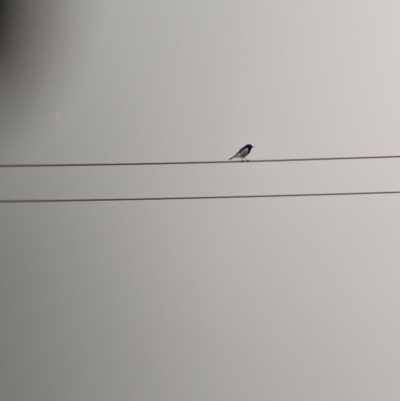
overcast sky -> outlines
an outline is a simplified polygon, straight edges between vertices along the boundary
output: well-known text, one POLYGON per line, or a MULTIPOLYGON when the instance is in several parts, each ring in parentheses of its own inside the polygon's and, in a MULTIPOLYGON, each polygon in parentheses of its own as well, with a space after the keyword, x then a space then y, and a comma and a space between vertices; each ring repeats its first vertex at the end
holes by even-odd
MULTIPOLYGON (((397 401, 400 393, 400 208, 400 195, 349 197, 53 204, 0 204, 0 399, 5 401, 108 400, 194 401, 213 400, 397 401)), ((59 2, 40 0, 34 6, 20 1, 8 14, 1 32, 0 163, 70 163, 226 160, 247 142, 255 145, 248 159, 350 156, 400 154, 400 2, 393 0, 182 1, 134 0, 59 2)), ((0 169, 0 199, 189 196, 400 190, 400 160, 371 160, 300 163, 233 163, 229 164, 127 167, 0 169)))

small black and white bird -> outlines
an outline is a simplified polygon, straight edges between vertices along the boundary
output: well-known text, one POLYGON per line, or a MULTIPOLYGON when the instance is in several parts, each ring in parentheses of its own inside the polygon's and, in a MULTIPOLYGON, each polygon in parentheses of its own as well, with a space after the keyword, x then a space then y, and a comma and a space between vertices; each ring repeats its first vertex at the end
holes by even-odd
POLYGON ((252 151, 250 150, 254 147, 252 146, 254 145, 248 144, 243 147, 232 157, 228 160, 232 160, 234 158, 241 158, 241 161, 243 161, 243 159, 247 161, 250 161, 245 157, 252 151))

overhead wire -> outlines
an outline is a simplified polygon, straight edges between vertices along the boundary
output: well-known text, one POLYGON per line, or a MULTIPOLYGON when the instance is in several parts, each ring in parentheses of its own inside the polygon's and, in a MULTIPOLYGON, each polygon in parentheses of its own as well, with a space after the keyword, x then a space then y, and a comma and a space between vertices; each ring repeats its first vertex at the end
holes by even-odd
MULTIPOLYGON (((241 163, 243 161, 218 160, 216 161, 187 161, 165 162, 120 162, 98 163, 26 163, 4 164, 0 164, 0 168, 39 168, 62 167, 107 167, 130 166, 153 166, 176 165, 191 165, 214 164, 234 164, 241 163)), ((352 156, 330 157, 297 158, 265 159, 251 160, 242 163, 275 163, 296 162, 311 162, 334 161, 359 160, 388 159, 399 159, 400 155, 373 155, 371 156, 352 156)))
MULTIPOLYGON (((0 200, 0 204, 33 203, 65 203, 88 202, 113 202, 156 201, 198 200, 246 199, 265 198, 288 198, 311 197, 345 196, 376 195, 389 195, 400 194, 400 191, 368 191, 366 192, 338 192, 316 193, 269 194, 247 195, 198 196, 166 197, 137 197, 115 198, 69 198, 47 199, 6 199, 0 200)), ((47 167, 97 167, 120 166, 148 166, 171 165, 188 165, 209 164, 242 163, 241 161, 233 161, 225 160, 223 161, 195 161, 161 162, 92 163, 53 163, 31 164, 0 164, 0 168, 24 168, 47 167)), ((295 162, 332 161, 384 159, 399 159, 400 155, 384 155, 378 156, 353 156, 331 157, 299 158, 269 159, 250 160, 249 163, 272 163, 295 162)))
POLYGON ((166 197, 136 197, 114 198, 73 198, 39 199, 6 199, 0 200, 0 204, 16 204, 39 203, 62 203, 93 202, 124 202, 147 201, 169 201, 192 200, 215 200, 246 199, 269 198, 295 198, 318 197, 332 197, 355 196, 382 195, 396 195, 400 194, 400 190, 396 191, 374 191, 352 192, 337 192, 315 193, 300 193, 278 194, 241 195, 199 196, 166 197))

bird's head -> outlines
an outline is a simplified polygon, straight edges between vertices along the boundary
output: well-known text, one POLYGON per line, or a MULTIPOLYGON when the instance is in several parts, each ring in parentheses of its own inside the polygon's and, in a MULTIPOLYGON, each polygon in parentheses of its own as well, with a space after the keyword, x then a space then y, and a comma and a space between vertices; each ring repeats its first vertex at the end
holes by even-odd
POLYGON ((245 145, 251 150, 253 147, 253 145, 249 144, 245 145))

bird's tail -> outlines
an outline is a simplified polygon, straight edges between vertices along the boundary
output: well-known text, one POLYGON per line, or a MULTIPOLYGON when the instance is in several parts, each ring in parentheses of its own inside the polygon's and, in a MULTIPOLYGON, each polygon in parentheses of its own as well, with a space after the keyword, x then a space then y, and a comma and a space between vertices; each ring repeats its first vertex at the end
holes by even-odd
POLYGON ((235 155, 228 160, 231 160, 237 156, 235 155))

